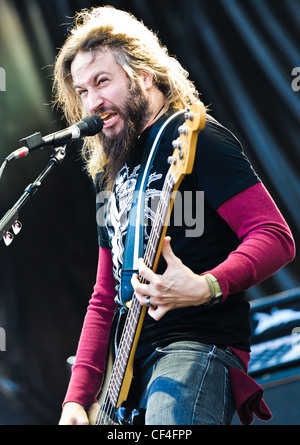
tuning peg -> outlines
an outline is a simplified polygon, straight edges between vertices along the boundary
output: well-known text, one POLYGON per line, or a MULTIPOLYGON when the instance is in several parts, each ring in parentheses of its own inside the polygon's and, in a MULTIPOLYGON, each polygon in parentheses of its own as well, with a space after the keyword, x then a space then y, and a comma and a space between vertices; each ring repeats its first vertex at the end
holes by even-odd
POLYGON ((188 135, 188 131, 189 131, 188 127, 184 125, 181 125, 178 129, 178 133, 181 135, 187 136, 188 135))
POLYGON ((8 246, 12 243, 14 236, 12 233, 8 232, 5 232, 7 233, 3 236, 3 240, 6 246, 8 246))
POLYGON ((176 164, 177 160, 178 159, 174 156, 169 156, 167 160, 167 162, 171 165, 176 164))
POLYGON ((185 119, 188 120, 193 121, 194 117, 194 113, 192 112, 186 112, 185 115, 185 119))
POLYGON ((178 149, 181 150, 182 148, 182 143, 178 138, 176 141, 175 139, 172 143, 172 145, 174 149, 178 149))
POLYGON ((15 222, 12 227, 13 233, 16 235, 18 235, 22 228, 22 224, 19 221, 15 221, 15 222))

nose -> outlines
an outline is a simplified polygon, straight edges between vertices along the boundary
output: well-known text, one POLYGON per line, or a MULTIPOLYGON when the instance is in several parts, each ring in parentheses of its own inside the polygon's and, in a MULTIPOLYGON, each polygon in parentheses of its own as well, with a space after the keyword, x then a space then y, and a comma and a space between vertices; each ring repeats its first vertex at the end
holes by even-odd
POLYGON ((97 88, 89 87, 88 90, 88 95, 87 101, 88 111, 90 115, 95 114, 96 114, 102 105, 103 105, 104 101, 99 90, 97 88))

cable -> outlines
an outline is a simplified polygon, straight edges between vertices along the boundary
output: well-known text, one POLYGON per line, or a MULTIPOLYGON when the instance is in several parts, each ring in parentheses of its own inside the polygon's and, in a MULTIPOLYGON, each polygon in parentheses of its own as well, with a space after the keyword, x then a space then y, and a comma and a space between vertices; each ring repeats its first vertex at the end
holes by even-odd
POLYGON ((1 179, 3 172, 8 162, 6 159, 5 160, 2 165, 0 169, 0 179, 1 179))

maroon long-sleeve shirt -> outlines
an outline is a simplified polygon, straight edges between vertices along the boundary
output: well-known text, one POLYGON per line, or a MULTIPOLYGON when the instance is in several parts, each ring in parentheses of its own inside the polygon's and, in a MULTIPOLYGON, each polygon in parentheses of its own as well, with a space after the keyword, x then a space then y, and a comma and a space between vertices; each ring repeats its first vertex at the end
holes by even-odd
MULTIPOLYGON (((249 288, 267 278, 293 259, 295 255, 295 244, 289 228, 270 195, 261 183, 257 183, 224 202, 217 210, 219 214, 229 225, 242 241, 235 251, 230 254, 226 260, 208 272, 212 273, 218 280, 223 294, 223 301, 232 294, 249 288)), ((94 291, 89 304, 83 326, 70 381, 64 403, 72 401, 80 404, 87 408, 94 402, 99 391, 104 371, 108 338, 115 307, 115 282, 113 271, 111 253, 109 249, 100 248, 97 277, 94 291)), ((232 349, 240 357, 247 368, 250 356, 247 351, 232 349)))

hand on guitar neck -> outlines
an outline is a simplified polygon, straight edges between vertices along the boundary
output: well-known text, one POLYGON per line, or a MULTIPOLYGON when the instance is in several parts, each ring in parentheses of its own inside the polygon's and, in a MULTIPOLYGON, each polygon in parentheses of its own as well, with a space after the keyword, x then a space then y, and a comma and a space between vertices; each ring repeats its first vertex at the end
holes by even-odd
POLYGON ((147 267, 144 261, 140 258, 139 265, 139 275, 149 283, 141 283, 137 274, 133 275, 132 284, 135 294, 141 305, 145 306, 150 304, 148 312, 151 317, 156 320, 160 319, 169 311, 176 308, 180 308, 205 304, 210 300, 210 289, 204 277, 194 273, 187 267, 182 262, 179 258, 175 256, 171 247, 171 241, 170 237, 166 237, 163 243, 162 254, 167 264, 165 272, 161 275, 154 273, 151 269, 147 267))

